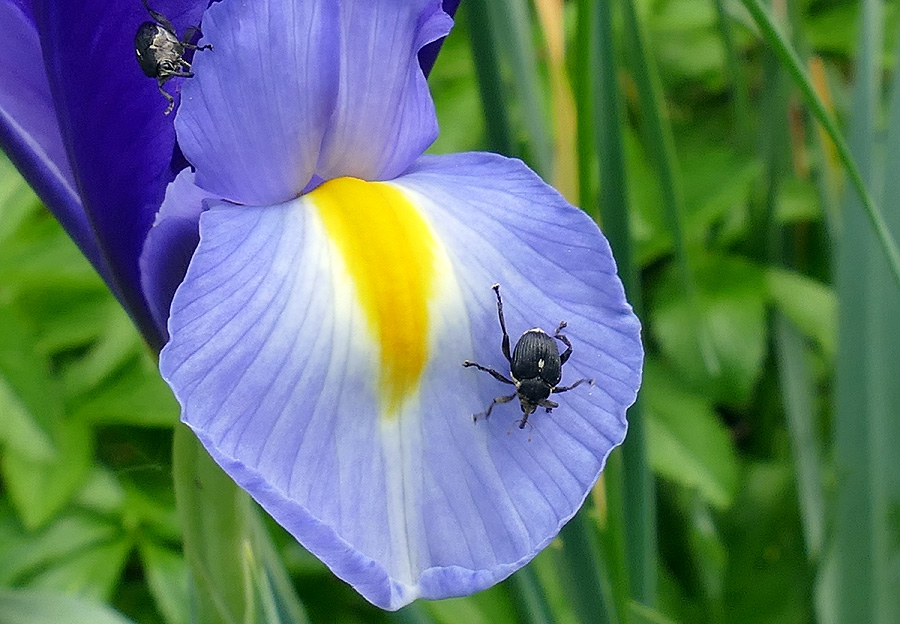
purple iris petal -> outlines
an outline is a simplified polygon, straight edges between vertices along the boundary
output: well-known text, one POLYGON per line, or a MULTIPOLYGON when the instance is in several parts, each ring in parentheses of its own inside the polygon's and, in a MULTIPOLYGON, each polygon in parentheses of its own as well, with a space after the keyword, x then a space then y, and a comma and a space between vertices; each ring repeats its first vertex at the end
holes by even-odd
POLYGON ((153 226, 148 235, 140 261, 142 288, 159 332, 168 337, 166 326, 171 302, 177 288, 183 279, 192 256, 199 242, 198 223, 206 201, 211 196, 194 184, 195 176, 189 169, 184 169, 168 187, 165 198, 153 226))
POLYGON ((340 21, 340 86, 334 114, 329 123, 316 172, 325 179, 346 175, 368 180, 391 179, 403 172, 437 137, 438 130, 433 103, 416 55, 423 46, 447 35, 453 22, 442 10, 439 0, 407 0, 379 2, 341 2, 340 21))
POLYGON ((62 140, 43 63, 40 44, 29 6, 24 3, 0 0, 0 22, 3 26, 4 43, 0 48, 0 142, 18 168, 107 282, 114 288, 107 265, 100 252, 77 193, 75 181, 62 140))
MULTIPOLYGON (((114 279, 121 291, 124 304, 151 342, 160 341, 140 289, 138 259, 144 241, 163 198, 166 186, 184 164, 177 155, 172 118, 162 115, 167 103, 158 92, 156 81, 143 75, 134 56, 134 36, 139 24, 150 19, 141 2, 110 2, 106 0, 82 0, 78 2, 61 2, 57 0, 34 0, 34 12, 61 132, 81 200, 114 279)), ((171 20, 179 32, 200 21, 207 0, 157 0, 152 6, 171 20)), ((178 88, 178 80, 166 85, 170 91, 178 88)))
POLYGON ((247 204, 277 203, 299 195, 314 173, 326 125, 333 112, 338 88, 338 2, 221 2, 210 7, 204 21, 204 42, 215 47, 195 57, 196 77, 185 84, 183 103, 176 122, 180 146, 197 171, 197 185, 221 197, 247 204))
POLYGON ((282 0, 224 1, 211 8, 205 21, 214 50, 197 61, 197 78, 187 85, 177 124, 180 140, 198 173, 181 175, 169 192, 143 259, 147 292, 156 291, 161 312, 174 281, 157 278, 168 257, 193 246, 190 222, 200 213, 200 241, 172 303, 168 326, 171 339, 160 355, 160 369, 182 405, 182 417, 226 471, 302 543, 375 605, 394 610, 419 597, 442 598, 473 593, 505 578, 536 555, 579 508, 612 450, 625 437, 625 411, 637 395, 642 359, 639 324, 627 303, 608 245, 594 223, 519 162, 485 153, 415 159, 433 138, 437 123, 416 55, 424 45, 445 35, 449 24, 437 1, 355 0, 309 2, 300 13, 284 13, 282 0), (597 381, 559 395, 557 411, 534 413, 527 432, 515 429, 522 416, 515 398, 475 424, 471 416, 516 389, 461 363, 471 359, 506 373, 492 283, 502 283, 511 338, 537 325, 551 333, 563 319, 576 350, 563 369, 562 385, 587 377, 597 381), (286 32, 272 14, 293 19, 286 32), (306 37, 291 36, 301 24, 306 37), (336 58, 322 61, 329 48, 336 58))
POLYGON ((392 421, 380 414, 366 324, 335 272, 340 265, 311 203, 306 197, 275 206, 251 208, 218 204, 201 216, 201 242, 172 306, 171 341, 161 353, 161 370, 183 406, 182 416, 224 468, 309 549, 377 606, 395 609, 418 597, 441 598, 472 593, 505 578, 544 548, 582 503, 611 451, 625 436, 625 411, 635 398, 642 358, 638 323, 626 301, 606 242, 593 223, 519 162, 485 153, 423 158, 393 184, 407 194, 435 233, 449 268, 437 288, 430 354, 416 399, 392 421), (560 407, 550 416, 541 411, 532 416, 533 432, 514 429, 521 414, 516 404, 500 405, 489 420, 473 423, 471 417, 511 388, 461 363, 467 358, 504 370, 492 283, 503 283, 507 323, 514 336, 536 325, 551 331, 564 319, 576 350, 564 368, 563 384, 588 376, 597 381, 559 396, 560 407))
MULTIPOLYGON (((418 58, 424 74, 428 77, 434 65, 443 42, 443 38, 435 41, 427 45, 419 51, 418 58)), ((443 0, 443 10, 452 18, 455 14, 461 0, 443 0)))

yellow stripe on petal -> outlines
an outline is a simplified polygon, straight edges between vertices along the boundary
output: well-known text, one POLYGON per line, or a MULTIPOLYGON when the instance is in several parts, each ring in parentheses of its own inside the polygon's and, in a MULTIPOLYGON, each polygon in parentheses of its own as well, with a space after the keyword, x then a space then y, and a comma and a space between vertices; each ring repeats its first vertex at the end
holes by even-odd
POLYGON ((345 177, 327 181, 307 196, 317 209, 328 235, 340 252, 354 285, 370 329, 377 340, 380 352, 380 387, 384 412, 388 415, 396 414, 403 401, 417 386, 427 360, 428 330, 428 302, 434 290, 436 244, 430 229, 417 210, 400 190, 389 184, 345 177))

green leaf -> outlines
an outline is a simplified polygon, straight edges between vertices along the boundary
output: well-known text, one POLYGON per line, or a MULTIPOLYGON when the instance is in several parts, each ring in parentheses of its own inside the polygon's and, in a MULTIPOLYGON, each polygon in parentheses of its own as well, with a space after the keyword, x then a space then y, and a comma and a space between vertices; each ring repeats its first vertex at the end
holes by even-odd
POLYGON ((112 472, 96 464, 92 469, 83 488, 77 493, 75 501, 78 505, 92 511, 109 515, 120 515, 124 508, 126 497, 125 490, 120 482, 112 472))
POLYGON ((795 272, 770 267, 765 274, 765 283, 769 296, 776 307, 796 325, 798 329, 820 346, 829 359, 833 361, 836 347, 837 331, 837 299, 831 288, 795 272))
POLYGON ((675 622, 664 615, 639 603, 633 601, 629 604, 630 616, 630 620, 632 624, 675 624, 675 622))
POLYGON ((105 319, 103 333, 84 355, 63 371, 63 381, 67 396, 76 396, 97 386, 128 360, 143 352, 143 342, 129 317, 121 308, 113 307, 105 309, 108 315, 105 319))
POLYGON ((54 439, 59 451, 56 456, 48 460, 36 460, 9 448, 0 459, 0 467, 7 486, 10 499, 25 526, 32 530, 44 525, 54 517, 72 498, 85 482, 90 469, 94 444, 91 430, 81 422, 60 420, 54 426, 54 439))
POLYGON ((37 534, 19 531, 14 534, 3 535, 0 541, 0 585, 17 585, 22 584, 41 571, 45 570, 82 552, 88 551, 102 544, 115 541, 120 534, 121 529, 106 521, 84 514, 75 514, 62 517, 37 534))
POLYGON ((62 404, 59 394, 51 376, 48 361, 37 351, 36 342, 29 327, 22 321, 16 309, 0 304, 0 445, 6 445, 10 452, 24 458, 36 461, 50 461, 56 453, 52 435, 54 423, 62 413, 62 404))
POLYGON ((699 319, 695 315, 695 308, 684 295, 680 275, 671 269, 664 274, 653 300, 651 329, 663 352, 692 386, 717 402, 739 405, 748 401, 762 371, 766 346, 764 273, 760 268, 736 257, 726 256, 709 256, 697 263, 696 280, 698 287, 699 319), (694 330, 698 325, 704 328, 720 367, 713 370, 707 369, 707 360, 702 354, 698 331, 694 330))
POLYGON ((11 624, 103 624, 135 624, 110 608, 90 600, 47 592, 30 590, 0 589, 0 622, 11 624))
POLYGON ((65 559, 42 571, 29 581, 28 587, 38 590, 49 590, 89 597, 108 602, 112 597, 132 548, 131 539, 121 537, 114 541, 93 546, 65 559))
MULTIPOLYGON (((786 458, 782 461, 751 462, 744 467, 741 491, 727 515, 720 524, 727 549, 728 561, 724 580, 728 616, 721 620, 730 624, 757 624, 761 622, 784 624, 795 624, 815 622, 812 610, 812 579, 800 523, 791 464, 786 458)), ((869 621, 852 618, 841 622, 852 623, 869 621)))
POLYGON ((0 247, 4 244, 16 231, 27 217, 39 207, 40 203, 37 197, 11 163, 4 155, 0 152, 0 247))
POLYGON ((170 427, 177 423, 180 408, 167 384, 160 377, 155 363, 150 355, 142 351, 140 355, 89 393, 72 401, 73 418, 92 423, 134 425, 144 427, 170 427))
POLYGON ((690 489, 696 489, 709 504, 720 509, 730 506, 737 492, 739 472, 736 454, 731 437, 707 398, 692 393, 656 360, 648 359, 645 363, 642 395, 648 418, 648 436, 651 461, 655 471, 661 476, 690 489))
POLYGON ((182 554, 150 540, 142 540, 139 544, 139 550, 148 585, 158 608, 168 624, 189 624, 188 576, 187 565, 182 554))

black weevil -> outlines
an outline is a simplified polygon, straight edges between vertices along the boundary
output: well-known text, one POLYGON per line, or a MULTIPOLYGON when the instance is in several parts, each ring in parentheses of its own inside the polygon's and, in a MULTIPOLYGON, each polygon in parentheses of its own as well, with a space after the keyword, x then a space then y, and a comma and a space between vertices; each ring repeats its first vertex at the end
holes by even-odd
POLYGON ((581 379, 568 386, 558 386, 561 380, 563 366, 572 354, 573 346, 567 337, 560 332, 567 326, 565 321, 561 322, 552 337, 539 328, 530 329, 520 336, 510 356, 510 342, 505 323, 499 283, 492 286, 496 294, 499 320, 503 336, 501 347, 503 354, 510 363, 511 380, 495 370, 468 360, 463 362, 463 367, 474 367, 490 374, 499 381, 516 387, 515 393, 494 398, 486 411, 472 416, 475 421, 481 416, 487 418, 496 404, 506 403, 518 397, 523 415, 518 427, 523 430, 529 417, 540 406, 548 413, 559 404, 548 399, 550 395, 568 391, 586 381, 593 386, 593 379, 581 379), (566 345, 566 350, 560 355, 556 340, 566 345))
POLYGON ((196 26, 188 29, 180 41, 173 25, 166 17, 150 8, 146 0, 141 1, 154 21, 143 22, 139 27, 135 36, 135 51, 139 65, 146 76, 157 79, 159 90, 169 103, 164 113, 168 115, 174 107, 174 98, 163 89, 163 85, 172 77, 193 77, 191 66, 183 57, 185 49, 198 50, 212 49, 211 45, 198 46, 190 43, 190 39, 199 30, 196 26))

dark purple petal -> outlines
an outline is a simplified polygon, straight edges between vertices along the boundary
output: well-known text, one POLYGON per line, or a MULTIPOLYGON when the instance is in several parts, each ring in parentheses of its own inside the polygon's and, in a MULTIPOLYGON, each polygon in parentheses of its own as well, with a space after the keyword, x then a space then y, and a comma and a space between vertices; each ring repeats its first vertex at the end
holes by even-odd
POLYGON ((199 222, 204 203, 211 196, 194 184, 195 174, 188 169, 184 169, 168 187, 166 195, 155 222, 148 235, 140 261, 142 287, 159 332, 168 340, 167 323, 172 297, 183 279, 192 256, 199 242, 199 222))
POLYGON ((184 101, 176 123, 180 146, 197 171, 197 185, 223 198, 245 204, 267 205, 299 196, 313 175, 325 131, 334 108, 338 82, 338 5, 332 0, 297 2, 293 0, 254 0, 250 2, 222 2, 211 6, 205 18, 203 43, 215 46, 194 58, 196 77, 184 86, 184 101))
POLYGON ((23 2, 0 1, 0 23, 2 27, 3 44, 0 48, 0 145, 17 167, 106 281, 114 288, 109 271, 84 212, 61 137, 44 66, 38 35, 28 6, 23 2))
MULTIPOLYGON (((418 55, 419 63, 425 76, 429 75, 438 55, 445 38, 441 38, 428 44, 420 50, 418 55)), ((443 0, 442 7, 445 13, 453 18, 461 0, 443 0)))
MULTIPOLYGON (((34 0, 34 12, 62 135, 82 203, 122 295, 123 303, 152 345, 161 343, 140 288, 138 261, 144 241, 163 198, 166 186, 184 164, 177 152, 172 116, 163 115, 166 105, 155 81, 142 73, 135 58, 134 37, 139 25, 150 18, 140 1, 81 0, 77 1, 34 0)), ((169 18, 179 32, 198 23, 207 4, 206 0, 155 0, 152 7, 169 18)), ((179 87, 177 78, 166 86, 173 93, 179 87)))

